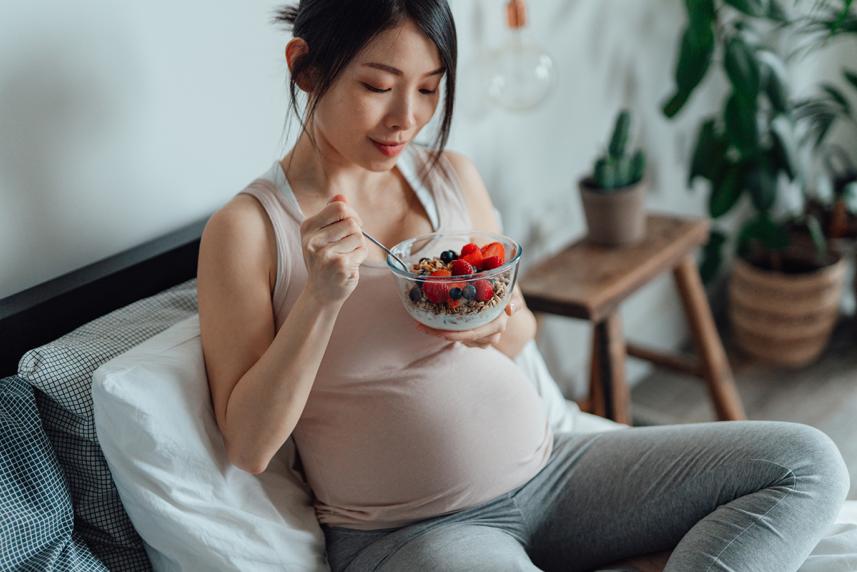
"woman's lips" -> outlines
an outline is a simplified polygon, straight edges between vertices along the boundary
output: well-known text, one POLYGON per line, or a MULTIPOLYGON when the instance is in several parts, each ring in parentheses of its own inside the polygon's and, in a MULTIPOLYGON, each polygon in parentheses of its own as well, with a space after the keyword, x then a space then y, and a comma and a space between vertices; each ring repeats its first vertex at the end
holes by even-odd
POLYGON ((379 151, 383 154, 388 157, 394 157, 398 155, 404 148, 406 146, 407 142, 389 144, 381 142, 375 140, 370 138, 370 139, 379 151))

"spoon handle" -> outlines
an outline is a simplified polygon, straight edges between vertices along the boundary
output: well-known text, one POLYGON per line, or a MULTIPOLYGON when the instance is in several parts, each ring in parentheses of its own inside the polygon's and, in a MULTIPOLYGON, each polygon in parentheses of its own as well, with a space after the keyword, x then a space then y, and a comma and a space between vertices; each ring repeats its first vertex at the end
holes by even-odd
POLYGON ((406 264, 395 254, 379 241, 366 232, 361 230, 362 234, 369 240, 373 243, 395 259, 402 267, 408 273, 408 268, 406 264))

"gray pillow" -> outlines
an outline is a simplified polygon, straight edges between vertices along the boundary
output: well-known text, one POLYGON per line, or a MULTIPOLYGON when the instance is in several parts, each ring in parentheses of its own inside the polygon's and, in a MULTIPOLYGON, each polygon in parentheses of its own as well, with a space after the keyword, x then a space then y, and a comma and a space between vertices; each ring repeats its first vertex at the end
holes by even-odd
POLYGON ((107 570, 73 529, 73 508, 68 489, 56 457, 42 428, 32 389, 26 382, 15 376, 0 380, 0 516, 0 570, 11 570, 41 572, 45 570, 103 572, 107 570))
POLYGON ((43 426, 66 476, 75 512, 75 530, 109 569, 127 571, 152 570, 141 539, 133 527, 123 507, 96 437, 91 391, 92 373, 101 365, 154 335, 197 312, 196 278, 147 298, 140 300, 90 322, 48 344, 28 351, 19 362, 18 376, 34 387, 43 426))

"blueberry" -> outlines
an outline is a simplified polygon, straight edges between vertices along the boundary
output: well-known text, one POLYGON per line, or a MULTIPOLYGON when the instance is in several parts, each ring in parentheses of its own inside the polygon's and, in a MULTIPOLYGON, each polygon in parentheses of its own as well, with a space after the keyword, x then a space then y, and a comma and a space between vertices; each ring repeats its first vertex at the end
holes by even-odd
POLYGON ((461 288, 456 287, 449 289, 449 295, 451 299, 456 300, 460 299, 462 297, 463 293, 461 288))
POLYGON ((448 264, 459 257, 457 255, 453 250, 446 250, 441 255, 441 259, 443 263, 448 264))
POLYGON ((462 293, 464 298, 468 300, 474 300, 476 297, 476 289, 474 285, 469 284, 464 287, 462 293))
POLYGON ((409 296, 412 302, 417 303, 421 300, 422 294, 421 290, 419 286, 415 286, 409 291, 409 296))
POLYGON ((430 261, 428 258, 424 257, 419 260, 419 263, 427 262, 431 262, 430 261))

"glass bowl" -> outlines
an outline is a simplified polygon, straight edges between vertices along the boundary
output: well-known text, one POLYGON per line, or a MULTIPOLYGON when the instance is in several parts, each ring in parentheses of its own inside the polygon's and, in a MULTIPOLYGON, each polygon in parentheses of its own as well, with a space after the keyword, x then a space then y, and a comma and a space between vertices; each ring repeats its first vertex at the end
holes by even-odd
POLYGON ((401 301, 407 313, 420 323, 435 329, 458 331, 474 329, 493 321, 503 312, 515 287, 522 248, 518 242, 504 235, 479 231, 453 233, 434 233, 418 236, 399 243, 390 250, 409 266, 407 271, 392 257, 388 255, 387 264, 395 278, 401 301))

